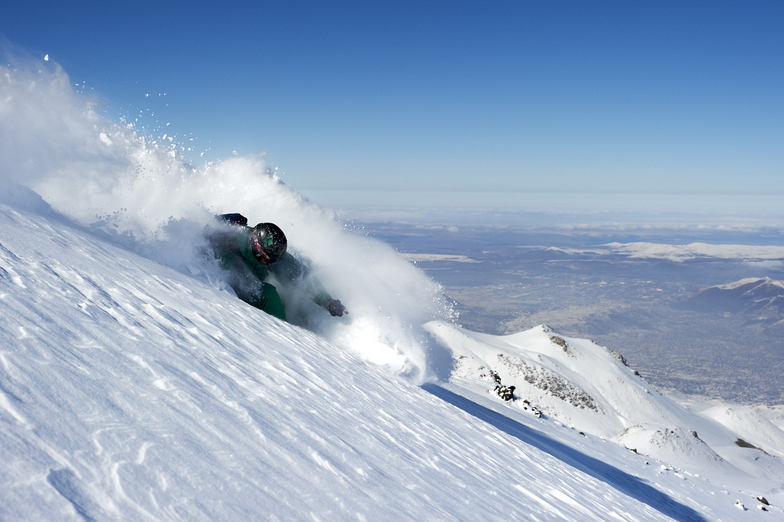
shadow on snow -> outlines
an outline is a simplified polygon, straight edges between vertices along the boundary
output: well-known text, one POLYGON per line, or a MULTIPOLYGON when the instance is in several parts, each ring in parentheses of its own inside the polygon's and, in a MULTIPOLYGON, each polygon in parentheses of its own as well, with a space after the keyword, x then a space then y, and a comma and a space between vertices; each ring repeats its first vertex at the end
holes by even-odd
POLYGON ((547 453, 567 464, 609 485, 618 491, 648 505, 663 514, 675 520, 682 521, 707 522, 705 518, 695 510, 676 501, 640 479, 602 461, 584 454, 557 441, 527 426, 432 383, 423 384, 422 388, 433 395, 531 446, 547 453))

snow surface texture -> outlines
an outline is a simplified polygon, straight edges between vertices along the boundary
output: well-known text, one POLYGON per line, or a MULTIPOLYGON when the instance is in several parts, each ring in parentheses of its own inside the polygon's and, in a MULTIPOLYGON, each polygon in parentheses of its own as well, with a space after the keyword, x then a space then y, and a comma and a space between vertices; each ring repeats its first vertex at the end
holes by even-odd
POLYGON ((242 158, 198 169, 184 164, 176 152, 101 119, 71 88, 63 71, 49 66, 0 70, 0 387, 0 520, 250 520, 254 519, 389 520, 736 520, 781 518, 784 433, 751 408, 681 406, 652 390, 613 354, 587 340, 566 338, 543 327, 505 337, 481 335, 454 326, 434 284, 388 247, 344 231, 328 212, 310 204, 282 185, 258 158, 242 158), (240 302, 221 281, 219 272, 199 255, 201 230, 215 212, 240 211, 252 218, 281 222, 301 255, 309 259, 329 290, 347 304, 352 314, 343 322, 315 308, 305 329, 280 322, 240 302), (516 388, 507 402, 493 391, 499 384, 516 388))

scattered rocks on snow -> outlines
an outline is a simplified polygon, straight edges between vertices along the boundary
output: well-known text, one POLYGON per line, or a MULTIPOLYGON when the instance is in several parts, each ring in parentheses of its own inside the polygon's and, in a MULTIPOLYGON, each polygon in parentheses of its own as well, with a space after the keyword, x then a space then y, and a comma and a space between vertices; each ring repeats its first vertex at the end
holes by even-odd
POLYGON ((509 401, 514 399, 514 394, 515 386, 505 386, 500 384, 496 386, 494 391, 498 394, 501 399, 505 401, 509 401))
POLYGON ((523 405, 524 403, 523 410, 528 411, 530 407, 530 409, 533 414, 538 418, 542 418, 542 412, 537 407, 533 405, 527 400, 523 400, 523 405))
POLYGON ((757 496, 756 499, 757 500, 762 504, 767 505, 765 506, 770 505, 767 499, 763 496, 757 496))
POLYGON ((605 347, 606 350, 623 364, 623 365, 628 367, 628 365, 627 361, 623 355, 619 352, 615 350, 605 347))
MULTIPOLYGON (((625 366, 628 368, 629 366, 627 361, 623 355, 619 352, 615 350, 613 350, 607 347, 605 347, 606 350, 617 359, 625 366)), ((636 370, 632 370, 634 375, 640 377, 641 377, 640 373, 636 370)))
POLYGON ((515 386, 507 386, 502 384, 500 376, 496 372, 491 370, 490 372, 490 376, 495 383, 494 391, 501 399, 508 402, 509 401, 514 400, 514 394, 515 386))
POLYGON ((585 392, 551 371, 540 367, 530 366, 520 359, 498 354, 498 361, 509 369, 512 376, 521 376, 527 382, 553 396, 580 408, 586 408, 598 411, 595 401, 585 392))
MULTIPOLYGON (((490 370, 489 375, 495 383, 494 391, 501 399, 507 402, 517 400, 514 396, 515 386, 507 386, 503 384, 499 375, 494 371, 490 370)), ((522 402, 524 411, 530 411, 538 418, 542 418, 542 413, 540 409, 533 405, 527 400, 523 400, 522 402)))
POLYGON ((754 449, 760 451, 765 454, 770 455, 762 449, 740 438, 738 438, 735 442, 736 445, 740 447, 745 448, 754 449))
POLYGON ((567 342, 561 337, 556 335, 550 335, 549 338, 551 342, 561 347, 566 354, 572 355, 569 350, 569 346, 567 342))

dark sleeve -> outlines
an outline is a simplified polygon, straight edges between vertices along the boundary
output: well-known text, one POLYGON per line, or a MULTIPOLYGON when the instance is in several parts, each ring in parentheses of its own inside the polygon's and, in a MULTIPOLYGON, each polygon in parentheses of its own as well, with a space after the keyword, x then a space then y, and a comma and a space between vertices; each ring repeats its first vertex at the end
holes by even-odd
POLYGON ((259 267, 254 266, 246 261, 240 251, 238 244, 239 235, 243 233, 247 227, 234 227, 222 227, 214 231, 208 236, 208 240, 213 252, 214 257, 218 260, 219 264, 224 270, 230 271, 239 271, 252 273, 258 278, 263 281, 266 274, 266 269, 258 263, 259 267), (260 266, 262 270, 257 270, 260 266))
POLYGON ((247 226, 247 218, 238 213, 229 213, 215 216, 218 221, 226 223, 237 226, 247 226))
POLYGON ((221 267, 225 270, 231 270, 236 263, 235 256, 232 250, 232 238, 230 234, 224 233, 214 233, 208 236, 208 241, 215 257, 218 261, 221 267))
POLYGON ((288 285, 296 285, 301 287, 303 291, 307 293, 312 300, 319 305, 323 306, 331 299, 330 295, 319 281, 311 275, 309 267, 287 252, 280 261, 269 266, 270 270, 281 283, 288 285))

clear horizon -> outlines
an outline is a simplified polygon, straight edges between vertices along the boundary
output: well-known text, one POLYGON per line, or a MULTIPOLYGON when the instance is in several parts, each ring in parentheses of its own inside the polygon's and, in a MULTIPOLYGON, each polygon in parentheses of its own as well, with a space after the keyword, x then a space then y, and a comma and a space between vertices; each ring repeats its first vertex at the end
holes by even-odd
POLYGON ((198 162, 265 153, 267 164, 278 169, 281 179, 298 191, 513 192, 675 194, 769 194, 784 198, 784 111, 784 70, 778 65, 784 52, 784 3, 760 1, 739 4, 704 1, 645 5, 611 2, 592 5, 567 0, 544 4, 492 2, 479 5, 440 2, 383 4, 241 3, 227 7, 201 1, 186 7, 163 3, 64 4, 45 0, 0 5, 0 38, 4 39, 7 64, 26 54, 34 63, 63 66, 74 89, 95 98, 109 120, 132 122, 141 133, 178 144, 198 162))
POLYGON ((765 230, 778 236, 777 242, 784 240, 784 206, 779 195, 675 194, 602 194, 534 192, 421 191, 313 190, 301 190, 301 194, 321 206, 331 209, 345 218, 363 221, 403 221, 451 224, 542 226, 549 225, 581 225, 622 227, 644 226, 677 229, 689 228, 720 229, 732 232, 765 230))

